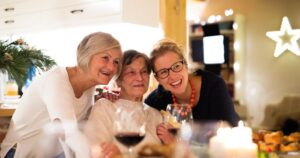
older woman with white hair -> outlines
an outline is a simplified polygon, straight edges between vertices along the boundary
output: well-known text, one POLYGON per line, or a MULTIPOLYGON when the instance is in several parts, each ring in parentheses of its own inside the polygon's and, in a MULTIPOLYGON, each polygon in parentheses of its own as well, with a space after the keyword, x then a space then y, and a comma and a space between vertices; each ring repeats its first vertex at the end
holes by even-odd
POLYGON ((89 148, 85 137, 81 132, 79 128, 79 123, 87 117, 88 110, 93 103, 94 90, 96 85, 101 84, 107 84, 118 71, 120 64, 119 64, 122 54, 119 42, 109 34, 101 32, 97 32, 89 35, 84 38, 79 45, 77 51, 77 66, 71 67, 57 67, 36 78, 24 94, 12 118, 7 135, 1 145, 1 157, 3 158, 8 155, 8 151, 11 151, 16 144, 15 158, 26 157, 58 157, 64 150, 64 157, 77 157, 82 158, 89 157, 89 148), (59 122, 62 131, 61 135, 56 135, 54 140, 47 141, 49 130, 45 132, 45 128, 48 124, 55 122, 59 122))

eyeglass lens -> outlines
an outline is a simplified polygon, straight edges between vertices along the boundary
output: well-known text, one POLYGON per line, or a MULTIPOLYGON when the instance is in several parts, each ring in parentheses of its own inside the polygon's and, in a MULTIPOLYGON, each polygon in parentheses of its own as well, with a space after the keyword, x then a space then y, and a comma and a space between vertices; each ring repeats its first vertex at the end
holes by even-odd
POLYGON ((169 68, 163 69, 158 71, 157 73, 156 71, 156 76, 163 79, 164 78, 168 77, 169 75, 169 71, 172 70, 174 72, 178 72, 182 70, 184 61, 179 61, 175 63, 169 68))

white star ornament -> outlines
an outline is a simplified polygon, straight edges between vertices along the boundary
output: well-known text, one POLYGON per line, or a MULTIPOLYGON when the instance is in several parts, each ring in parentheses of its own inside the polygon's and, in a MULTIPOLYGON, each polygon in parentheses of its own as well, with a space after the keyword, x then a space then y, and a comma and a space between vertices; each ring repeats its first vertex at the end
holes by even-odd
POLYGON ((279 56, 287 50, 288 50, 295 54, 295 55, 300 56, 300 52, 299 47, 297 41, 300 37, 300 29, 292 29, 288 19, 287 17, 283 17, 283 19, 281 25, 280 31, 271 31, 266 33, 267 36, 273 40, 276 41, 276 46, 274 56, 277 57, 279 56))

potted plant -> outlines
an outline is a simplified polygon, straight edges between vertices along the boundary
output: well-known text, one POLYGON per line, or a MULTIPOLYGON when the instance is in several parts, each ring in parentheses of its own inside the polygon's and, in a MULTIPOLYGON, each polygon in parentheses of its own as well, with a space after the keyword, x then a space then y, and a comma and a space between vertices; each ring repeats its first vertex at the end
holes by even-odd
POLYGON ((33 73, 37 70, 46 71, 56 64, 56 62, 48 56, 43 54, 41 50, 30 47, 23 39, 19 39, 17 40, 12 42, 4 41, 0 40, 0 72, 7 74, 9 78, 15 80, 19 88, 21 88, 24 86, 26 79, 32 77, 33 73))

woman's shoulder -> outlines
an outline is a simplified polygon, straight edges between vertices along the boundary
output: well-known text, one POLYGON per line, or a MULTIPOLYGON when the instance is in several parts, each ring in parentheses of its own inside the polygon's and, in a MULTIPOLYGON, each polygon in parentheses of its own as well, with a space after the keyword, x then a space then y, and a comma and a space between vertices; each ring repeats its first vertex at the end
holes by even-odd
POLYGON ((96 108, 103 108, 107 106, 111 106, 113 103, 109 100, 105 98, 100 98, 102 99, 97 100, 94 105, 93 107, 96 108))
POLYGON ((68 76, 67 72, 65 67, 58 67, 60 66, 53 68, 43 73, 39 78, 44 79, 44 80, 53 82, 54 81, 58 81, 62 82, 68 78, 67 76, 68 76))
POLYGON ((150 113, 159 114, 161 113, 156 109, 152 107, 145 103, 144 104, 144 109, 150 113))
POLYGON ((155 118, 161 119, 159 118, 162 118, 157 116, 162 116, 160 112, 161 111, 159 111, 156 109, 146 104, 144 104, 145 111, 147 112, 148 117, 155 118))
POLYGON ((160 85, 159 84, 158 88, 151 92, 147 97, 144 102, 152 107, 156 109, 165 109, 165 107, 168 103, 172 102, 172 96, 170 92, 163 89, 164 88, 160 85))
POLYGON ((195 76, 201 76, 203 82, 216 82, 224 80, 219 76, 209 71, 199 69, 193 73, 195 76))
POLYGON ((157 88, 152 91, 147 97, 147 99, 154 98, 158 99, 165 98, 168 96, 172 95, 171 94, 170 92, 164 89, 162 85, 158 85, 157 88))
POLYGON ((104 113, 108 113, 106 112, 111 111, 107 109, 113 109, 113 105, 112 105, 113 103, 112 102, 105 98, 100 98, 102 99, 97 100, 93 106, 92 105, 92 109, 91 112, 90 117, 102 117, 104 113))
POLYGON ((62 67, 56 67, 44 72, 42 72, 42 74, 37 75, 33 80, 28 89, 34 89, 36 88, 40 90, 40 92, 45 92, 45 89, 49 89, 58 88, 62 90, 63 89, 67 86, 69 90, 69 84, 67 84, 68 80, 67 73, 65 69, 62 67), (65 70, 65 72, 63 71, 65 70))
POLYGON ((224 80, 219 76, 211 72, 203 70, 198 70, 193 74, 196 76, 202 77, 201 78, 201 92, 203 93, 207 93, 205 92, 210 91, 218 89, 221 87, 224 87, 226 85, 224 80))
POLYGON ((53 67, 50 69, 44 72, 42 72, 42 76, 52 75, 57 74, 66 74, 67 72, 66 68, 64 67, 58 66, 54 66, 56 67, 53 67))

